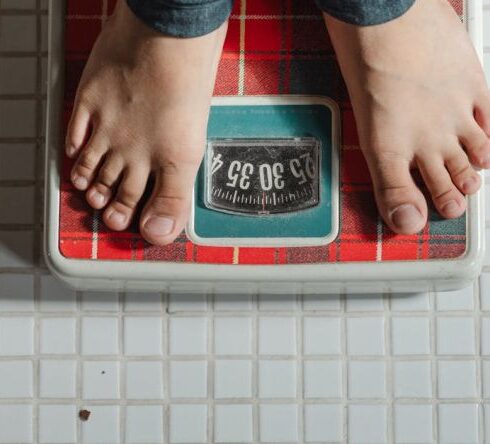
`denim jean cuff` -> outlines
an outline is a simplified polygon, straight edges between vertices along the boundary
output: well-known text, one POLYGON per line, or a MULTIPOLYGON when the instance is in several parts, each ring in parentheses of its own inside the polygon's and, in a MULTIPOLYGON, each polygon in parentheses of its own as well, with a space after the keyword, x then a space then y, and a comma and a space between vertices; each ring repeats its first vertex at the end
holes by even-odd
POLYGON ((415 2, 415 0, 315 0, 320 9, 330 15, 342 21, 352 24, 361 26, 376 25, 390 21, 404 14, 415 2))
POLYGON ((152 28, 164 34, 176 37, 186 38, 202 36, 215 30, 221 26, 228 18, 231 13, 233 5, 233 0, 126 0, 129 7, 138 18, 152 28))

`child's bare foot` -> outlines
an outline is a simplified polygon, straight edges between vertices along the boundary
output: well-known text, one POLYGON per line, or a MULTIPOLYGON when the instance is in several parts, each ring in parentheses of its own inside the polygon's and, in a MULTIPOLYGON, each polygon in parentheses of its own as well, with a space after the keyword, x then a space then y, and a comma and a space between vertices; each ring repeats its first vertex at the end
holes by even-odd
POLYGON ((419 232, 427 221, 427 205, 422 193, 416 186, 409 171, 410 166, 418 168, 430 192, 435 206, 443 217, 454 218, 462 215, 466 204, 464 195, 474 193, 480 188, 480 177, 469 163, 479 168, 490 168, 490 96, 478 58, 464 27, 446 0, 418 0, 405 14, 395 20, 380 25, 360 27, 344 23, 325 14, 325 20, 339 60, 350 94, 358 127, 361 147, 366 158, 374 184, 377 204, 383 218, 393 231, 405 234, 419 232))
POLYGON ((203 154, 208 115, 218 62, 226 32, 226 24, 206 36, 186 39, 173 38, 153 31, 137 19, 127 7, 125 0, 120 0, 115 13, 105 26, 93 49, 80 83, 66 141, 66 152, 71 157, 77 158, 71 177, 76 189, 87 190, 86 199, 92 207, 98 209, 106 207, 103 216, 104 223, 113 230, 123 230, 127 228, 144 191, 150 171, 155 174, 155 188, 141 215, 140 230, 143 237, 153 244, 163 245, 172 242, 181 231, 187 220, 195 176, 203 154))

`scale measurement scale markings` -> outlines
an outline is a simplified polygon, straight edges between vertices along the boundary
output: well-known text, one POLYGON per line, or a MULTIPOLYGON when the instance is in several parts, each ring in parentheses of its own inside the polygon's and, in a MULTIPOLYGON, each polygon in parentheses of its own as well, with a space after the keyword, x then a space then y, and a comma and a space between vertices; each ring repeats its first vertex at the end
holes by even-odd
POLYGON ((255 216, 293 212, 314 207, 319 204, 320 141, 311 137, 303 138, 259 139, 216 139, 208 141, 205 164, 205 205, 209 208, 222 212, 255 216))

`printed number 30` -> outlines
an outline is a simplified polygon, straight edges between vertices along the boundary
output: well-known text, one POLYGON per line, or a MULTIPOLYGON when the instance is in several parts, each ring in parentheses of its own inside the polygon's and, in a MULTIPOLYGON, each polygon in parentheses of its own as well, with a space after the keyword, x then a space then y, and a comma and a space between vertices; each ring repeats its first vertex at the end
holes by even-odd
MULTIPOLYGON (((260 183, 263 190, 266 191, 270 190, 273 186, 277 189, 283 189, 285 184, 281 174, 284 172, 284 166, 280 163, 274 163, 272 167, 268 164, 263 164, 259 166, 259 171, 260 183)), ((225 184, 231 187, 236 187, 238 180, 240 189, 245 190, 250 187, 250 175, 252 175, 254 171, 254 166, 249 163, 242 164, 239 160, 232 161, 228 170, 228 178, 231 180, 225 184)))
POLYGON ((284 166, 280 163, 274 163, 271 169, 271 165, 266 163, 260 165, 259 168, 260 183, 263 190, 268 192, 273 186, 277 189, 284 189, 284 181, 282 178, 282 174, 284 171, 284 166))

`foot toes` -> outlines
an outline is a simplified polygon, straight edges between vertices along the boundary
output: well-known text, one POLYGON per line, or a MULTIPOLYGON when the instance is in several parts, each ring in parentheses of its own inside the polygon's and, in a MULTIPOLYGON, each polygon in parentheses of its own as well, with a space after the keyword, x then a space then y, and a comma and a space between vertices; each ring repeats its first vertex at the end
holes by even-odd
POLYGON ((425 226, 427 218, 427 206, 424 197, 414 182, 409 169, 409 161, 397 154, 385 154, 378 156, 366 156, 373 180, 376 200, 379 210, 385 222, 394 232, 402 234, 412 234, 418 232, 425 226))
POLYGON ((92 181, 102 159, 107 150, 107 144, 102 141, 99 137, 93 136, 81 152, 74 165, 71 174, 71 181, 76 188, 80 190, 86 190, 92 181))
POLYGON ((465 212, 466 204, 464 197, 452 181, 449 173, 442 161, 442 159, 437 157, 426 157, 418 159, 417 163, 422 176, 427 187, 432 197, 434 205, 440 214, 446 218, 455 218, 460 216, 465 212))
POLYGON ((165 245, 171 243, 178 235, 182 230, 187 220, 190 208, 193 186, 196 174, 199 166, 199 162, 193 161, 194 162, 185 163, 178 165, 172 164, 164 167, 157 173, 155 186, 152 195, 143 212, 140 222, 140 231, 143 237, 149 242, 156 245, 165 245))
POLYGON ((120 183, 116 194, 114 198, 103 213, 103 221, 110 229, 118 231, 126 229, 130 223, 138 203, 143 195, 148 177, 149 170, 140 166, 137 167, 133 166, 126 170, 120 183))
POLYGON ((92 208, 97 209, 101 209, 106 206, 107 203, 110 199, 112 195, 112 189, 102 184, 98 183, 93 185, 86 193, 86 199, 92 208))
POLYGON ((466 154, 462 149, 458 147, 453 155, 445 160, 445 164, 453 182, 460 191, 465 194, 473 194, 481 187, 481 180, 480 176, 471 165, 466 154))
POLYGON ((88 137, 90 122, 90 112, 82 106, 76 104, 71 116, 70 121, 68 125, 65 144, 65 150, 68 157, 73 158, 75 155, 81 148, 88 137))
POLYGON ((88 190, 86 194, 86 199, 91 206, 96 209, 101 209, 108 203, 112 195, 112 191, 121 174, 124 165, 121 157, 109 153, 100 169, 92 186, 88 190))
POLYGON ((480 168, 490 168, 490 140, 484 130, 474 121, 473 121, 466 125, 466 131, 460 138, 460 142, 465 148, 469 158, 472 164, 480 168))

